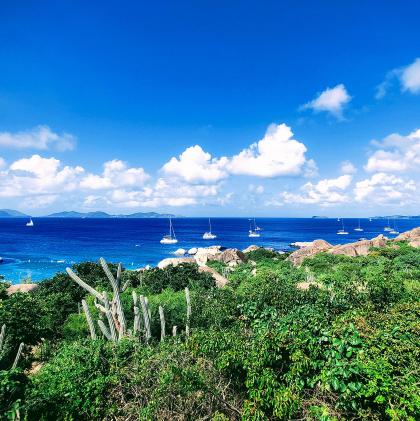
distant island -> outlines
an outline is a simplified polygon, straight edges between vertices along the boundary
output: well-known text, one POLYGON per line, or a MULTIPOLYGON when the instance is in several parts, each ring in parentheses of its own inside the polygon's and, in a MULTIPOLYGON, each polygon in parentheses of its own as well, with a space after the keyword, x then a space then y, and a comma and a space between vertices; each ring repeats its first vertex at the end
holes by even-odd
MULTIPOLYGON (((175 218, 180 216, 168 213, 146 212, 139 212, 125 215, 123 214, 109 214, 105 212, 98 211, 90 212, 82 213, 84 212, 68 211, 64 211, 43 216, 41 217, 54 218, 170 218, 168 217, 175 218)), ((23 217, 29 218, 29 216, 21 212, 15 210, 5 209, 0 209, 0 218, 18 218, 23 217)))

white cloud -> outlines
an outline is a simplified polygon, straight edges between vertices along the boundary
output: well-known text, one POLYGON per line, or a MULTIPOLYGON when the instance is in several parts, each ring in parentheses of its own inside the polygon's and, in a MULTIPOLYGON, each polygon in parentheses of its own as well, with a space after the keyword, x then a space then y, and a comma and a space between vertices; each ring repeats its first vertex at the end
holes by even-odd
POLYGON ((30 148, 42 150, 46 150, 52 147, 60 151, 70 150, 74 148, 76 140, 74 136, 68 133, 57 134, 51 130, 49 126, 44 125, 40 125, 30 130, 13 133, 9 132, 0 132, 0 146, 11 148, 20 149, 30 148))
POLYGON ((293 134, 290 128, 284 124, 276 125, 272 124, 268 129, 263 139, 243 150, 239 154, 232 157, 228 164, 228 169, 232 174, 249 175, 261 177, 272 177, 292 175, 299 175, 302 171, 307 161, 305 157, 306 148, 304 144, 293 138, 293 134))
POLYGON ((343 161, 341 164, 341 172, 344 174, 353 174, 357 172, 357 170, 355 166, 349 161, 343 161))
POLYGON ((163 172, 168 176, 178 177, 189 183, 212 183, 217 182, 229 176, 226 170, 227 158, 223 157, 219 159, 214 158, 208 153, 203 150, 199 144, 186 149, 178 158, 173 157, 162 168, 163 172))
POLYGON ((1 156, 0 159, 0 170, 6 167, 6 162, 1 156))
POLYGON ((388 72, 383 82, 377 86, 375 98, 379 99, 383 98, 392 86, 397 79, 400 84, 402 91, 407 91, 413 94, 417 94, 420 93, 420 58, 416 58, 411 64, 402 67, 396 68, 388 72))
POLYGON ((401 178, 392 174, 388 174, 381 172, 373 175, 369 178, 356 182, 354 190, 355 200, 359 202, 366 202, 371 205, 393 203, 401 205, 405 205, 414 201, 419 201, 416 194, 417 188, 416 184, 414 180, 401 178))
POLYGON ((250 192, 256 194, 260 194, 264 193, 264 189, 265 190, 263 185, 258 185, 250 184, 249 187, 248 186, 250 192))
POLYGON ((378 149, 368 158, 368 161, 364 168, 367 172, 403 172, 412 170, 417 171, 420 167, 420 129, 418 129, 405 136, 395 133, 388 136, 381 141, 373 141, 372 145, 378 149))
POLYGON ((309 182, 300 187, 301 193, 297 193, 283 192, 281 195, 284 203, 293 204, 318 204, 322 206, 329 206, 338 204, 348 202, 349 198, 345 191, 350 185, 352 180, 352 176, 347 174, 334 179, 324 179, 315 184, 309 182))
POLYGON ((120 160, 113 160, 104 163, 104 169, 102 175, 89 174, 81 180, 80 187, 86 189, 97 190, 101 190, 122 187, 141 187, 150 177, 143 168, 129 168, 126 163, 120 160))
POLYGON ((344 107, 350 102, 351 98, 343 84, 339 84, 333 88, 328 88, 319 94, 316 98, 302 106, 301 109, 311 109, 316 112, 327 112, 340 119, 342 118, 343 112, 344 107))

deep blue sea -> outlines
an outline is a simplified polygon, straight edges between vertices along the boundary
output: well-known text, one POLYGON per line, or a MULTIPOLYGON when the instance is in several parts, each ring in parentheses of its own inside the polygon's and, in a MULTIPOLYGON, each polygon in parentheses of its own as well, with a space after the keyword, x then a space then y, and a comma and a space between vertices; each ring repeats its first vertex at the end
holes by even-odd
MULTIPOLYGON (((0 218, 0 256, 4 258, 0 266, 0 274, 10 281, 16 283, 25 278, 30 278, 35 281, 47 278, 76 262, 87 261, 96 261, 101 257, 113 262, 122 262, 126 268, 138 268, 147 265, 156 265, 162 258, 171 257, 175 249, 215 245, 242 249, 252 244, 271 247, 277 250, 290 250, 290 243, 297 241, 310 241, 321 238, 333 244, 356 241, 361 237, 371 238, 381 233, 388 221, 364 219, 360 220, 365 232, 352 231, 358 224, 358 219, 344 219, 344 225, 350 235, 342 236, 335 234, 342 224, 335 219, 273 218, 257 218, 257 225, 263 229, 260 238, 248 238, 249 218, 212 218, 212 231, 219 237, 214 240, 202 240, 202 235, 208 228, 208 218, 179 218, 173 220, 174 228, 179 242, 175 245, 161 245, 159 241, 168 231, 168 221, 164 219, 105 219, 33 218, 34 227, 25 227, 27 220, 20 218, 0 218)), ((397 228, 401 232, 420 226, 420 219, 401 219, 396 221, 397 228)))

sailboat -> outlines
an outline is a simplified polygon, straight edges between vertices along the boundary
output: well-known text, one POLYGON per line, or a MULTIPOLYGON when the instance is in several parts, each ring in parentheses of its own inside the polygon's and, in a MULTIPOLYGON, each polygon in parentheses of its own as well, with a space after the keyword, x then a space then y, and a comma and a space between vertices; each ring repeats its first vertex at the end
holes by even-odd
POLYGON ((342 229, 341 229, 337 231, 337 235, 347 235, 348 233, 349 232, 345 231, 344 227, 344 223, 343 219, 341 219, 342 225, 342 229))
POLYGON ((388 225, 384 227, 384 231, 388 232, 392 231, 392 229, 390 225, 390 220, 388 217, 388 225))
POLYGON ((209 219, 209 231, 204 233, 202 238, 205 239, 209 240, 210 239, 214 239, 218 237, 216 235, 212 233, 211 222, 210 217, 209 219))
POLYGON ((175 235, 175 234, 171 218, 169 218, 169 233, 168 235, 164 235, 162 239, 160 241, 161 244, 176 244, 178 241, 175 235))
POLYGON ((354 231, 362 232, 363 230, 363 228, 361 228, 360 219, 358 219, 358 227, 353 229, 355 230, 354 231))
POLYGON ((248 236, 252 238, 253 237, 260 237, 260 233, 256 230, 255 218, 253 219, 254 220, 250 219, 250 227, 248 236), (252 225, 252 220, 254 222, 252 225))
POLYGON ((30 219, 26 224, 27 227, 31 227, 35 225, 34 224, 31 218, 30 219))
POLYGON ((394 217, 394 226, 390 232, 389 230, 389 233, 395 235, 399 234, 399 232, 396 226, 396 220, 394 217))
POLYGON ((255 231, 262 231, 262 228, 256 225, 255 219, 254 217, 254 221, 255 231))

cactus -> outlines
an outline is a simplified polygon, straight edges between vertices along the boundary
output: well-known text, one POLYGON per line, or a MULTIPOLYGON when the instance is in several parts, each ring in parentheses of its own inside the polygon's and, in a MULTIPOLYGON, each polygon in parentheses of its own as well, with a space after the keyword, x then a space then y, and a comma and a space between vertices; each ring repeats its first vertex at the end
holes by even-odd
POLYGON ((90 331, 91 337, 93 340, 97 339, 96 333, 93 321, 90 313, 89 308, 85 300, 83 298, 82 303, 82 305, 90 331))
POLYGON ((150 327, 151 315, 147 300, 142 294, 140 297, 140 301, 142 309, 144 322, 146 342, 148 342, 151 337, 151 329, 150 327))
POLYGON ((161 341, 165 340, 164 339, 166 334, 165 329, 165 323, 164 310, 162 306, 159 306, 159 312, 161 327, 161 341))
POLYGON ((5 338, 6 330, 6 326, 7 325, 3 324, 0 334, 0 354, 1 354, 5 338))
POLYGON ((189 337, 190 335, 190 324, 191 310, 190 293, 188 287, 186 287, 185 290, 185 294, 187 306, 187 311, 186 330, 186 336, 189 337))
POLYGON ((176 337, 177 333, 177 327, 175 324, 172 329, 172 336, 175 337, 176 337))
POLYGON ((24 343, 20 343, 15 359, 13 365, 12 364, 12 369, 15 369, 17 366, 19 362, 22 352, 24 345, 24 343))
POLYGON ((109 341, 112 341, 112 337, 110 332, 102 320, 98 320, 97 322, 102 333, 109 341))

